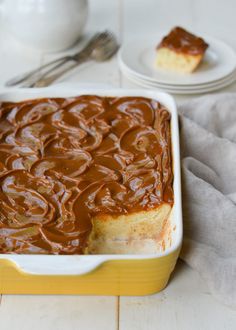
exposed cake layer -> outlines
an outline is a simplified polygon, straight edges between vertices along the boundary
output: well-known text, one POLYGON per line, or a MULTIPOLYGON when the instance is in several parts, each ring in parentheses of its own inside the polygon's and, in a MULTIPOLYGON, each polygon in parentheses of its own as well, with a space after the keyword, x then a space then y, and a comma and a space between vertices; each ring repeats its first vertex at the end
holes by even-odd
POLYGON ((163 203, 154 209, 146 211, 141 211, 125 215, 120 215, 117 217, 111 216, 113 215, 99 216, 99 215, 92 219, 93 229, 88 241, 88 246, 86 249, 86 253, 91 254, 131 254, 154 253, 166 250, 166 242, 168 242, 168 231, 170 228, 170 215, 172 209, 170 203, 163 203))
POLYGON ((193 55, 177 53, 174 51, 168 48, 163 47, 163 48, 158 49, 156 57, 156 63, 157 67, 167 70, 174 71, 182 73, 190 73, 194 71, 198 66, 200 63, 202 59, 202 55, 193 55))
POLYGON ((35 253, 58 254, 78 254, 87 252, 91 238, 96 236, 97 219, 107 219, 107 224, 123 216, 121 223, 125 230, 135 223, 135 218, 129 223, 128 218, 134 214, 156 211, 166 204, 169 208, 173 205, 170 123, 170 114, 161 104, 154 100, 141 97, 117 97, 81 96, 66 99, 58 98, 31 100, 18 103, 2 102, 0 110, 0 253, 35 253))

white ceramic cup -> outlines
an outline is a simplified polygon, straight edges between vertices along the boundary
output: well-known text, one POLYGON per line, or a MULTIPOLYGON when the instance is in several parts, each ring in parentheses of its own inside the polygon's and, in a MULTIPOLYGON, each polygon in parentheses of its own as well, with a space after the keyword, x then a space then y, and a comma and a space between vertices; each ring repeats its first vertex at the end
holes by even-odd
POLYGON ((0 18, 4 28, 13 34, 16 38, 29 46, 45 51, 57 51, 65 49, 69 47, 76 42, 81 35, 87 19, 88 11, 88 0, 0 0, 0 18))

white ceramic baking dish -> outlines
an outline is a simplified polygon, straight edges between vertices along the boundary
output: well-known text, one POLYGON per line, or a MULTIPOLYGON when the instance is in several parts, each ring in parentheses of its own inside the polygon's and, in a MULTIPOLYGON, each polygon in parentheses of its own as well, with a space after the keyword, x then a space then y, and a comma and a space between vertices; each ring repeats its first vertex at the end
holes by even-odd
POLYGON ((151 293, 160 290, 165 286, 177 260, 182 240, 182 217, 181 194, 179 139, 178 118, 176 106, 173 98, 168 94, 151 90, 115 89, 83 89, 71 86, 56 85, 52 87, 37 89, 13 89, 0 93, 0 101, 19 101, 30 99, 45 97, 67 97, 85 94, 107 96, 141 96, 156 99, 165 106, 171 114, 171 129, 174 181, 173 185, 174 189, 174 203, 171 221, 172 228, 176 228, 171 232, 171 246, 155 254, 129 255, 28 255, 0 254, 0 293, 66 293, 111 294, 142 294, 151 293), (58 288, 54 288, 50 291, 50 285, 45 285, 47 279, 58 281, 58 288), (70 283, 66 281, 71 275, 74 278, 76 287, 68 289, 70 283), (146 281, 140 290, 141 278, 146 275, 146 281), (6 269, 10 272, 12 280, 9 283, 6 269), (93 282, 86 284, 87 276, 93 282), (28 285, 24 282, 27 278, 32 285, 28 285), (102 281, 107 281, 106 285, 99 282, 100 277, 102 281), (147 277, 150 276, 149 283, 147 277), (141 273, 145 270, 145 274, 141 273))

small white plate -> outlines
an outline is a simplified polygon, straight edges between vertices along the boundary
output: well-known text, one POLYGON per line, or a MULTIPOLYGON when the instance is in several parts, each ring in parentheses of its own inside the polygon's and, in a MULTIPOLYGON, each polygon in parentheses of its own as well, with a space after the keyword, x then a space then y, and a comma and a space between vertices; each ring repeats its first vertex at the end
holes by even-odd
POLYGON ((140 80, 144 82, 156 84, 164 86, 162 87, 165 88, 171 88, 180 89, 188 89, 205 88, 212 87, 221 83, 223 83, 233 78, 234 76, 236 80, 236 69, 226 76, 220 79, 210 82, 204 84, 184 85, 167 84, 163 84, 159 82, 155 82, 151 81, 148 79, 141 78, 135 74, 121 63, 120 64, 120 68, 123 74, 127 76, 131 76, 138 80, 140 80))
POLYGON ((211 37, 203 36, 206 41, 209 45, 203 60, 198 69, 194 73, 188 74, 182 74, 169 72, 155 68, 156 46, 165 34, 164 32, 159 35, 155 35, 155 40, 141 40, 139 39, 123 45, 119 52, 119 61, 120 65, 138 78, 146 80, 150 82, 165 84, 173 86, 180 85, 184 86, 189 85, 202 85, 222 79, 232 73, 236 68, 236 54, 232 48, 221 41, 211 37))
POLYGON ((211 88, 211 90, 221 88, 221 86, 225 86, 230 84, 235 81, 236 81, 236 70, 235 70, 230 74, 223 78, 213 82, 207 83, 209 84, 199 85, 170 85, 154 82, 144 79, 142 79, 133 74, 132 72, 125 69, 121 67, 124 74, 124 75, 133 80, 140 82, 142 82, 142 86, 143 85, 147 84, 148 86, 150 84, 159 88, 161 88, 165 90, 169 89, 173 89, 177 91, 194 91, 198 90, 203 91, 207 89, 211 88))
POLYGON ((227 86, 231 84, 236 80, 236 76, 235 74, 233 75, 228 79, 222 82, 216 83, 217 84, 201 87, 183 88, 167 87, 164 85, 159 84, 142 80, 132 75, 128 74, 126 74, 127 78, 131 80, 134 83, 147 88, 156 88, 156 89, 170 93, 177 94, 199 94, 212 92, 218 90, 227 86))

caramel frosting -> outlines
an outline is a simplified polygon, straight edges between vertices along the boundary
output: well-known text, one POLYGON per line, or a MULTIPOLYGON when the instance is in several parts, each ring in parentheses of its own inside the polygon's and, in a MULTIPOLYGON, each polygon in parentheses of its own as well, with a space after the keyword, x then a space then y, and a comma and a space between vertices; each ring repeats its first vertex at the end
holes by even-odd
POLYGON ((177 28, 172 29, 170 33, 162 39, 161 43, 157 46, 157 50, 159 48, 165 47, 179 53, 183 53, 187 54, 194 55, 204 54, 206 50, 208 47, 208 45, 203 39, 192 34, 180 27, 175 27, 177 28))
POLYGON ((170 114, 161 104, 154 100, 141 97, 102 97, 89 95, 70 98, 49 98, 23 101, 18 103, 4 102, 0 104, 0 253, 61 254, 80 254, 84 252, 92 226, 92 217, 110 214, 115 216, 154 208, 165 202, 173 204, 170 126, 170 114))

